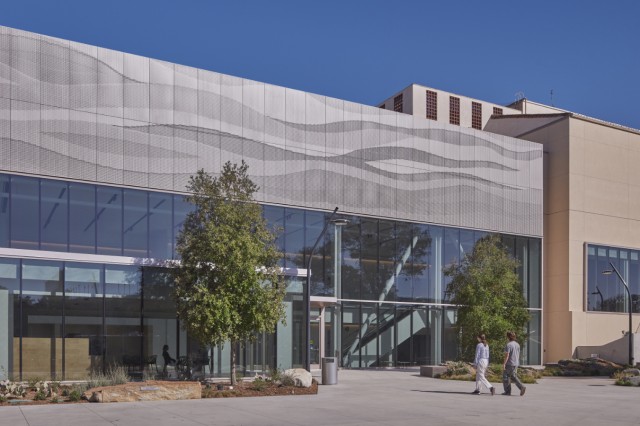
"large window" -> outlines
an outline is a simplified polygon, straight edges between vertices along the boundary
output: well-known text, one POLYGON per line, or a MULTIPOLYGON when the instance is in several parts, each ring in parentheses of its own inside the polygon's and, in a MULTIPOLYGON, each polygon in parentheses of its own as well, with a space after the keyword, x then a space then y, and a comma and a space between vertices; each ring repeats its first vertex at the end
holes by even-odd
POLYGON ((184 201, 183 196, 156 192, 136 190, 0 174, 0 247, 65 252, 115 255, 141 258, 168 259, 174 257, 174 242, 187 214, 194 206, 184 201))
POLYGON ((629 297, 620 278, 614 273, 603 276, 602 271, 611 270, 610 262, 614 265, 620 273, 629 287, 632 309, 634 313, 640 312, 640 250, 586 244, 585 247, 587 255, 587 284, 586 307, 588 311, 628 312, 629 297))

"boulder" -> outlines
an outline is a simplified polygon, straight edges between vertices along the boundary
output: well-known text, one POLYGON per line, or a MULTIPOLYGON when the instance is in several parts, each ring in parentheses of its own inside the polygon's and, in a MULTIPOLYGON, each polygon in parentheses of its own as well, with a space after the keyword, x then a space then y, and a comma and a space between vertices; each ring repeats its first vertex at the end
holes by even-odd
POLYGON ((312 383, 312 376, 310 372, 304 369, 298 368, 293 369, 284 370, 284 374, 293 378, 296 387, 302 387, 307 388, 311 387, 312 383))
POLYGON ((631 376, 633 377, 628 377, 627 380, 634 386, 640 386, 640 376, 631 376))
POLYGON ((640 376, 640 369, 636 368, 629 368, 624 370, 623 370, 622 374, 626 376, 640 376))
POLYGON ((146 382, 133 382, 119 385, 94 388, 90 389, 84 393, 84 398, 92 402, 129 402, 144 401, 167 400, 201 399, 202 388, 199 382, 177 382, 155 381, 150 381, 146 382))

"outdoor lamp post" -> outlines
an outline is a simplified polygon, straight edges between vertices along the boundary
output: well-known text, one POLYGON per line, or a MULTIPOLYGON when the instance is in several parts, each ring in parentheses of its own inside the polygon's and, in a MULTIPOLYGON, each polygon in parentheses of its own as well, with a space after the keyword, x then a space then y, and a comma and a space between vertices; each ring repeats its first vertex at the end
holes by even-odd
POLYGON ((601 292, 598 287, 599 286, 596 286, 596 290, 597 291, 589 293, 592 295, 598 295, 600 299, 601 304, 600 307, 601 311, 604 307, 604 301, 603 296, 601 292))
POLYGON ((612 262, 608 262, 612 268, 611 270, 606 270, 602 271, 602 275, 611 275, 614 271, 618 277, 621 281, 627 293, 628 299, 628 309, 629 331, 628 339, 629 349, 629 365, 634 367, 634 342, 632 326, 632 300, 630 290, 627 283, 612 262))
POLYGON ((310 343, 311 321, 311 306, 310 302, 311 292, 310 288, 311 282, 311 264, 313 255, 318 245, 328 229, 328 225, 331 223, 337 226, 344 226, 349 222, 344 219, 339 219, 333 220, 333 219, 339 207, 335 207, 324 227, 317 239, 314 245, 309 253, 306 268, 307 272, 305 293, 306 313, 306 338, 305 361, 305 369, 310 372, 310 343))

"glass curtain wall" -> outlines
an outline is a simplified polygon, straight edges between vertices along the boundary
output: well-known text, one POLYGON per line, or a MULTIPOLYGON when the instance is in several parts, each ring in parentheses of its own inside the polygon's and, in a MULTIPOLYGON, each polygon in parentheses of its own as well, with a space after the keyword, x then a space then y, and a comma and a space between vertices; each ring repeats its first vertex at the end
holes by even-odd
MULTIPOLYGON (((330 334, 343 365, 351 368, 419 363, 421 358, 434 363, 455 358, 455 309, 446 306, 444 295, 447 282, 442 270, 471 251, 483 232, 381 219, 337 215, 349 223, 340 229, 339 277, 335 277, 334 246, 337 234, 331 224, 314 254, 311 264, 312 296, 336 296, 339 300, 330 334), (335 293, 335 283, 340 282, 339 294, 335 293)), ((99 265, 95 267, 60 263, 58 279, 49 269, 25 261, 13 279, 29 284, 16 299, 19 344, 27 344, 27 338, 38 338, 48 326, 63 346, 72 339, 87 339, 89 347, 86 357, 75 371, 65 359, 78 358, 71 347, 49 353, 49 373, 77 375, 115 363, 124 363, 132 371, 157 370, 164 339, 168 341, 172 357, 191 357, 203 363, 208 357, 210 374, 228 374, 228 347, 201 349, 181 331, 173 314, 160 271, 144 272, 137 266, 99 265), (46 324, 28 324, 23 312, 48 307, 46 324), (103 328, 93 323, 103 316, 103 328), (156 365, 148 366, 155 354, 156 365)), ((0 246, 4 247, 160 259, 176 258, 174 241, 191 206, 177 195, 0 174, 0 231, 0 246)), ((302 366, 305 352, 306 314, 303 299, 305 278, 289 278, 286 305, 288 326, 279 326, 275 337, 262 336, 256 344, 242 348, 240 362, 250 371, 269 364, 285 367, 302 366)), ((277 242, 284 254, 283 267, 305 270, 309 252, 329 217, 329 213, 264 205, 264 215, 271 225, 281 228, 277 242)), ((530 324, 532 340, 539 336, 541 264, 541 239, 504 235, 503 242, 522 265, 517 270, 533 316, 530 324)), ((635 296, 638 292, 638 251, 596 247, 589 251, 589 271, 613 259, 628 276, 635 296)), ((621 286, 597 286, 589 279, 589 310, 624 310, 626 305, 621 286)), ((540 337, 528 343, 528 362, 535 363, 540 337)))

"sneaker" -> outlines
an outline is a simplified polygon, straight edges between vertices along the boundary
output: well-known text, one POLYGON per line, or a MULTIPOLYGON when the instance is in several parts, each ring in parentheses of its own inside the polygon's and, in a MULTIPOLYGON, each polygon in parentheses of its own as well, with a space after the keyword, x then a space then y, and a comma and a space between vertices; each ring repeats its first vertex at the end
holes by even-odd
POLYGON ((509 396, 512 394, 509 392, 504 392, 500 395, 509 396))
POLYGON ((479 390, 475 390, 471 393, 474 394, 480 394, 480 391, 479 390))
POLYGON ((491 387, 490 390, 492 396, 496 395, 495 394, 495 388, 493 387, 491 387))
POLYGON ((526 387, 522 387, 522 389, 520 391, 520 396, 523 396, 524 395, 526 391, 526 387))

